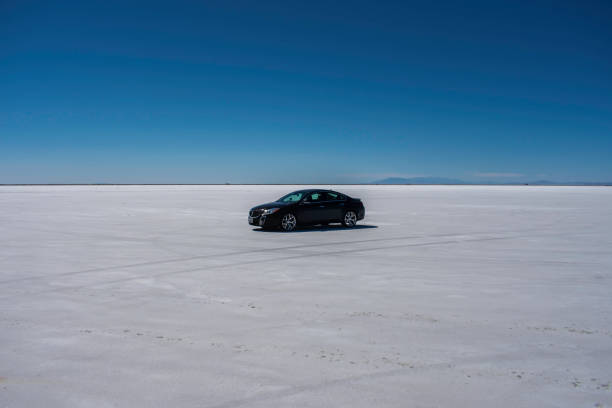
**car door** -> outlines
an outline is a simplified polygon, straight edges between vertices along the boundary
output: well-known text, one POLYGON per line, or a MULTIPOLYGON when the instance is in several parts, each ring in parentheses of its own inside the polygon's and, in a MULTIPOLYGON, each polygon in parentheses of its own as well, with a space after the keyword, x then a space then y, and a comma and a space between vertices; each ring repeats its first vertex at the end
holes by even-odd
POLYGON ((323 192, 317 191, 308 194, 304 200, 300 204, 300 222, 307 224, 314 224, 324 222, 325 218, 325 213, 324 196, 323 192))
POLYGON ((333 191, 325 192, 325 210, 325 217, 329 222, 334 221, 338 221, 342 220, 343 215, 344 211, 345 201, 345 197, 341 194, 333 191))

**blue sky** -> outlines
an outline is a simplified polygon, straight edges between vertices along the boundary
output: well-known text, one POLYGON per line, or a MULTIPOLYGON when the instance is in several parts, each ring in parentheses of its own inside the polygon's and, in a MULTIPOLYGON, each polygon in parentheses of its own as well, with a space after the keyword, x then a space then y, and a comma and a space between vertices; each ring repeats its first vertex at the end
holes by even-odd
POLYGON ((495 180, 612 181, 612 5, 608 2, 501 2, 225 2, 40 2, 4 0, 0 6, 0 183, 323 183, 366 182, 390 176, 442 176, 474 181, 495 180))

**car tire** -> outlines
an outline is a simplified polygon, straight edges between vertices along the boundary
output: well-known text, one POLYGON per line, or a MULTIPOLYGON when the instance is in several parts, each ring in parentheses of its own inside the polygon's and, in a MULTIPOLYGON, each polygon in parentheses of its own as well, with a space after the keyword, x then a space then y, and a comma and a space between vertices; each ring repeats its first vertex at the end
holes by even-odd
POLYGON ((291 213, 288 213, 283 215, 281 219, 280 225, 280 229, 285 232, 289 232, 294 230, 297 226, 297 221, 295 216, 291 213))
POLYGON ((343 217, 342 220, 342 224, 346 227, 351 228, 355 226, 357 222, 357 214, 353 211, 349 211, 351 210, 345 212, 343 217))

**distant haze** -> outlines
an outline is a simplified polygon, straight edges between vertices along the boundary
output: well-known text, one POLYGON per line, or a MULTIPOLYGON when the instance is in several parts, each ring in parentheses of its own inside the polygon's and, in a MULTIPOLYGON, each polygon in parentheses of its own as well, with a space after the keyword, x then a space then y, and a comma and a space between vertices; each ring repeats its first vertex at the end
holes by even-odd
POLYGON ((599 185, 612 186, 612 181, 608 182, 603 181, 601 182, 572 182, 568 181, 564 182, 556 182, 548 180, 520 181, 508 181, 504 182, 491 180, 487 181, 474 181, 470 182, 462 180, 456 179, 436 177, 421 177, 407 178, 393 177, 375 181, 370 184, 393 184, 398 185, 403 184, 426 185, 452 185, 473 184, 496 185, 515 185, 519 184, 538 185, 599 185))

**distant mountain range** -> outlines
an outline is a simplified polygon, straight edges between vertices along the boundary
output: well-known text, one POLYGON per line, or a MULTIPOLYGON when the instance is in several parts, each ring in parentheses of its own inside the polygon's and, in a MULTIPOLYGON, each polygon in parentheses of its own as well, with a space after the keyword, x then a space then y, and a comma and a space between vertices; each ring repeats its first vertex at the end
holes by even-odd
POLYGON ((612 186, 612 182, 556 182, 545 180, 540 180, 523 182, 519 181, 509 182, 487 181, 477 182, 469 182, 458 179, 439 177, 414 177, 410 178, 396 177, 387 178, 375 181, 368 184, 401 185, 409 184, 414 185, 541 185, 545 186, 548 185, 552 186, 559 185, 590 186, 612 186))
POLYGON ((381 180, 375 181, 371 184, 443 184, 452 184, 450 185, 459 184, 468 184, 461 180, 449 178, 435 177, 416 177, 410 178, 394 177, 390 177, 381 180))

